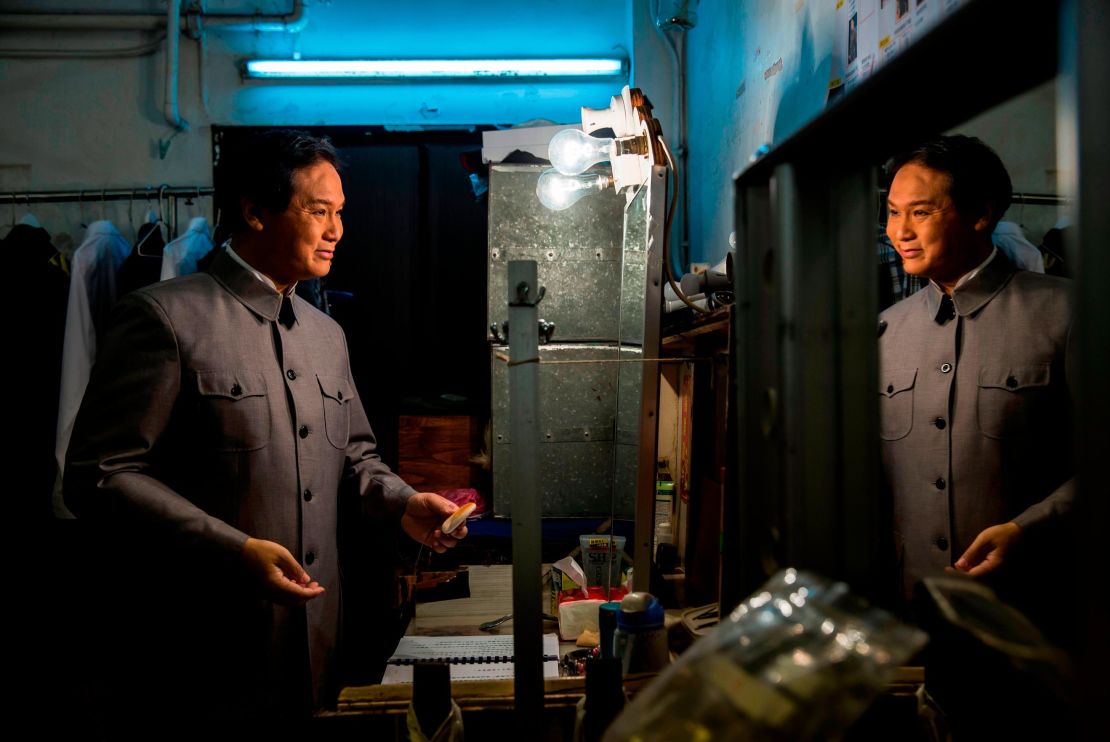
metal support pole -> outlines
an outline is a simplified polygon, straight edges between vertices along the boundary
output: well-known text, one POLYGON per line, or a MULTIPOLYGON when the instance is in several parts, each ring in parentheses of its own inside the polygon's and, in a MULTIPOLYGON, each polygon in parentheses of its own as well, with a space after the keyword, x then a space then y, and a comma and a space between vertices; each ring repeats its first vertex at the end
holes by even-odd
POLYGON ((538 313, 536 305, 543 296, 537 280, 537 265, 535 261, 510 261, 508 265, 508 301, 510 358, 509 385, 512 446, 511 472, 514 648, 514 694, 518 729, 529 737, 534 733, 543 710, 543 651, 542 647, 540 526, 541 506, 537 477, 537 445, 539 434, 539 384, 538 313))

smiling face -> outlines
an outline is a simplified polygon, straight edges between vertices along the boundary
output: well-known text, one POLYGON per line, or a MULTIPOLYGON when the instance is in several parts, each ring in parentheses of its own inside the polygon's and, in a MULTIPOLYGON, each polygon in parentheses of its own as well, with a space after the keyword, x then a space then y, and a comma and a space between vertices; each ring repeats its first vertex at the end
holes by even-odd
POLYGON ((961 214, 956 208, 950 194, 950 175, 910 161, 900 168, 891 183, 888 198, 887 234, 902 259, 905 272, 931 279, 949 291, 960 278, 985 260, 991 249, 990 236, 991 221, 989 211, 977 217, 961 214))
POLYGON ((246 220, 251 230, 265 242, 265 249, 254 253, 252 265, 269 277, 282 290, 295 282, 325 276, 330 270, 336 246, 343 234, 342 211, 345 201, 340 177, 332 163, 322 160, 293 172, 290 204, 281 212, 272 212, 255 208, 250 209, 246 220))

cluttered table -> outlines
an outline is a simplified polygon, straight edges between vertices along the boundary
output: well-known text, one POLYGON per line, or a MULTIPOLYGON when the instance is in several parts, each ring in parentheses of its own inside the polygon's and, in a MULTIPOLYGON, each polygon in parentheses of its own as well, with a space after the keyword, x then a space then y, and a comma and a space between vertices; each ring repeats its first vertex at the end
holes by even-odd
MULTIPOLYGON (((512 567, 507 565, 467 567, 469 596, 417 603, 416 610, 399 647, 404 647, 406 639, 427 639, 432 643, 465 642, 467 638, 482 637, 512 641, 512 623, 511 618, 488 631, 479 630, 479 625, 509 615, 512 610, 512 567)), ((325 714, 319 721, 330 723, 333 729, 368 731, 381 738, 405 739, 405 720, 412 698, 412 683, 401 681, 374 685, 347 687, 340 692, 336 711, 325 714)), ((473 732, 476 738, 491 738, 511 723, 514 706, 514 685, 511 675, 498 679, 457 679, 452 665, 451 697, 465 715, 468 737, 473 732)), ((870 728, 906 730, 916 723, 917 691, 923 681, 922 668, 899 668, 872 710, 870 728)), ((548 739, 571 738, 575 721, 575 708, 585 692, 585 677, 564 677, 547 675, 544 681, 544 718, 536 723, 551 733, 548 739)), ((623 685, 630 698, 638 695, 656 678, 654 673, 625 675, 623 685)), ((575 648, 575 643, 562 641, 557 644, 560 657, 575 648)), ((686 611, 695 617, 705 614, 703 607, 686 611)), ((555 624, 545 622, 545 632, 558 632, 555 624)))
MULTIPOLYGON (((488 631, 479 630, 480 625, 512 614, 512 565, 468 566, 469 597, 417 603, 415 612, 401 644, 411 637, 452 637, 461 644, 478 637, 499 637, 511 640, 513 625, 511 618, 488 631)), ((344 688, 340 693, 337 708, 340 713, 403 713, 410 701, 412 686, 405 682, 344 688)), ((457 681, 452 675, 452 696, 464 711, 468 708, 511 707, 513 700, 513 681, 511 677, 487 680, 466 679, 457 681)), ((584 679, 580 677, 550 677, 545 677, 545 705, 573 706, 584 692, 584 679)), ((575 642, 558 641, 558 657, 576 649, 575 642)), ((557 633, 557 624, 545 621, 545 633, 557 633)))

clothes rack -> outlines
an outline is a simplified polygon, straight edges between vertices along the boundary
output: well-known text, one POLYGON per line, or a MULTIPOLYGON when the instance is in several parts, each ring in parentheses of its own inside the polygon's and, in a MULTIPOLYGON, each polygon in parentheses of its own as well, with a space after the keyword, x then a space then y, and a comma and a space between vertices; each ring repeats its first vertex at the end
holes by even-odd
POLYGON ((215 190, 209 186, 172 186, 163 184, 158 186, 147 186, 139 188, 80 189, 46 191, 8 191, 0 192, 0 203, 28 206, 38 203, 75 203, 129 200, 133 201, 159 199, 169 200, 170 228, 172 235, 177 235, 177 203, 180 198, 192 198, 213 197, 215 190))
MULTIPOLYGON (((1011 204, 1027 205, 1034 206, 1065 205, 1072 202, 1072 198, 1068 196, 1063 196, 1055 194, 1020 192, 1015 191, 1011 195, 1011 204)), ((879 190, 881 196, 885 198, 887 192, 885 188, 879 190)))
POLYGON ((1053 194, 1042 194, 1019 192, 1014 192, 1011 197, 1011 204, 1039 206, 1058 205, 1065 205, 1071 203, 1072 198, 1053 194))

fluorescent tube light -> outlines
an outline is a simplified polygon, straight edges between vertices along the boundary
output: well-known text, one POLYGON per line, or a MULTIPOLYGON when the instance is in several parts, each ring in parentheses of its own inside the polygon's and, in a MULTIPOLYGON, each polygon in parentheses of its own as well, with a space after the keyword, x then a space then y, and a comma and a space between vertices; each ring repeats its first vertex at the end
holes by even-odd
POLYGON ((512 77, 581 77, 622 75, 626 73, 626 63, 624 59, 599 58, 595 59, 495 59, 473 60, 446 59, 442 60, 249 60, 244 63, 245 76, 251 78, 485 78, 512 77))

